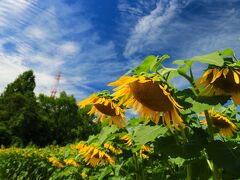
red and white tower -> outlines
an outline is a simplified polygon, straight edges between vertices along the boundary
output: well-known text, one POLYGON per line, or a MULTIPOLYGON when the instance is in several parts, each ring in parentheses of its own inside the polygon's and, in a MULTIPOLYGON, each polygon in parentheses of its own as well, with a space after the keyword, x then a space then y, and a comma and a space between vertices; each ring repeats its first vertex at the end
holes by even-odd
POLYGON ((61 76, 61 72, 59 72, 55 77, 55 84, 51 91, 51 95, 49 96, 54 97, 55 97, 57 92, 58 87, 60 82, 61 76))

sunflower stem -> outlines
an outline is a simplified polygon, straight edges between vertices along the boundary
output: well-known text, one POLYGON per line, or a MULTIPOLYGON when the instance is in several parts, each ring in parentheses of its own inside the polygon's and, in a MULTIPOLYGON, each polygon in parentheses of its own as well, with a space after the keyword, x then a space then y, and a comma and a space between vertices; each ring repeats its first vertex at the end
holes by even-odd
POLYGON ((212 142, 210 141, 214 141, 214 137, 213 124, 212 120, 209 115, 208 110, 206 110, 204 111, 207 123, 208 127, 208 133, 210 137, 209 141, 212 142))
MULTIPOLYGON (((204 111, 206 119, 208 126, 208 132, 210 137, 209 141, 211 142, 214 141, 214 137, 213 124, 212 120, 209 115, 208 110, 206 110, 204 111)), ((221 180, 222 178, 221 179, 221 174, 218 169, 216 165, 211 160, 207 159, 208 164, 210 168, 212 171, 213 175, 213 179, 216 180, 221 180)))
POLYGON ((185 73, 180 73, 180 75, 182 75, 191 85, 192 86, 192 90, 195 96, 198 96, 198 93, 195 88, 196 88, 196 85, 195 85, 193 76, 190 70, 191 76, 192 77, 189 76, 185 73))
POLYGON ((136 176, 136 180, 144 180, 145 178, 144 172, 143 169, 142 170, 138 161, 138 158, 135 153, 133 153, 133 157, 135 169, 136 176))
POLYGON ((187 164, 189 165, 186 165, 187 173, 187 180, 192 180, 192 173, 191 164, 187 164))
MULTIPOLYGON (((192 180, 192 165, 191 164, 187 164, 186 166, 187 180, 192 180)), ((188 142, 188 139, 185 132, 185 129, 183 129, 181 130, 181 134, 183 138, 183 142, 184 141, 183 143, 186 143, 188 142)))
MULTIPOLYGON (((192 73, 192 68, 190 66, 190 75, 192 80, 194 80, 193 71, 192 73)), ((195 85, 195 84, 194 83, 194 85, 195 85)))
POLYGON ((185 132, 185 129, 182 129, 181 132, 181 134, 183 138, 184 143, 187 143, 188 141, 188 139, 185 132))

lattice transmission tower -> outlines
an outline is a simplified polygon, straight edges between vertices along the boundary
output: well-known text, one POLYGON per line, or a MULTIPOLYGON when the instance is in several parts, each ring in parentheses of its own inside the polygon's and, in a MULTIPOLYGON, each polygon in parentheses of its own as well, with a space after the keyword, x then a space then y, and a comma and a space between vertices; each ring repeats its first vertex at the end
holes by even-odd
POLYGON ((53 87, 51 91, 51 95, 49 96, 54 97, 55 97, 57 92, 61 77, 61 72, 59 72, 55 77, 55 85, 53 87))

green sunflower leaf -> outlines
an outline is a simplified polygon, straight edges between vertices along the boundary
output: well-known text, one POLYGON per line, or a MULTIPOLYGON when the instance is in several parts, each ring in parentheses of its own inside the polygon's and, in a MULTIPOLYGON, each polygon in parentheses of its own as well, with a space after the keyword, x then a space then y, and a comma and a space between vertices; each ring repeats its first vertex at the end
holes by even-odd
POLYGON ((226 48, 225 50, 220 52, 221 56, 226 57, 227 56, 234 57, 235 56, 235 52, 230 48, 226 48))
POLYGON ((210 179, 210 178, 212 174, 211 170, 210 170, 206 160, 204 159, 199 159, 192 162, 191 163, 192 179, 196 179, 203 180, 210 179))
POLYGON ((143 145, 149 142, 153 141, 158 137, 165 134, 168 130, 166 127, 160 126, 139 126, 141 127, 137 127, 134 131, 133 138, 134 142, 136 142, 136 145, 143 145))
POLYGON ((185 101, 192 104, 192 106, 185 111, 184 114, 187 113, 196 112, 194 113, 199 113, 205 111, 203 110, 208 110, 212 108, 214 106, 206 103, 202 103, 192 99, 191 97, 190 97, 185 100, 185 101))
POLYGON ((218 66, 222 66, 224 64, 224 60, 222 54, 221 56, 221 52, 214 52, 212 53, 200 56, 194 56, 191 60, 191 61, 203 63, 210 64, 218 66))
POLYGON ((150 70, 155 73, 156 73, 159 67, 164 60, 170 58, 170 56, 166 54, 164 55, 159 58, 157 58, 157 60, 155 64, 154 63, 150 70))
POLYGON ((169 161, 173 164, 178 165, 176 166, 181 167, 185 161, 186 160, 180 157, 175 157, 177 158, 170 158, 169 161))
POLYGON ((175 94, 177 97, 178 101, 185 109, 184 111, 180 111, 184 114, 197 113, 201 112, 205 110, 211 109, 213 107, 220 107, 220 105, 224 105, 230 98, 230 96, 214 96, 210 97, 204 96, 199 96, 195 97, 191 89, 184 89, 186 90, 179 91, 175 94))
POLYGON ((153 64, 155 64, 157 61, 157 57, 155 56, 147 56, 139 66, 132 70, 134 74, 139 74, 145 72, 145 73, 149 72, 153 64))
POLYGON ((200 97, 200 96, 194 99, 190 97, 186 98, 185 101, 186 102, 188 103, 188 109, 183 112, 183 114, 188 114, 192 112, 199 113, 199 112, 203 112, 204 110, 208 110, 214 107, 215 108, 219 108, 229 100, 229 96, 223 96, 205 97, 200 97), (189 108, 189 104, 191 104, 190 106, 189 108))
MULTIPOLYGON (((176 60, 172 63, 175 64, 182 65, 190 63, 197 62, 208 64, 219 66, 223 66, 224 62, 224 57, 228 57, 229 56, 234 57, 235 55, 234 51, 230 48, 228 48, 222 51, 218 51, 207 54, 200 56, 195 56, 188 60, 176 60)), ((185 65, 184 67, 186 68, 185 65)))
MULTIPOLYGON (((102 180, 103 179, 111 173, 112 173, 113 170, 112 169, 110 166, 109 166, 105 167, 105 168, 100 170, 99 176, 97 176, 97 179, 102 180)), ((96 176, 95 177, 96 179, 96 176)))
POLYGON ((170 58, 170 56, 165 54, 166 55, 160 56, 162 57, 152 56, 154 55, 148 56, 146 57, 141 64, 134 69, 130 71, 133 72, 135 74, 148 73, 150 71, 154 72, 156 73, 158 69, 161 65, 162 62, 166 59, 170 58))
POLYGON ((144 118, 143 118, 137 117, 139 118, 133 118, 129 119, 129 120, 128 123, 129 121, 128 127, 133 127, 137 126, 144 121, 144 118))
POLYGON ((225 143, 221 141, 215 141, 210 143, 209 143, 206 148, 209 159, 210 159, 220 168, 222 168, 229 173, 234 175, 238 177, 240 177, 240 170, 239 172, 240 166, 240 148, 239 144, 231 142, 225 143))
POLYGON ((174 68, 163 68, 159 70, 158 73, 167 78, 168 82, 169 81, 175 77, 179 75, 178 70, 174 68))
POLYGON ((114 133, 118 130, 117 126, 113 125, 111 126, 109 126, 103 127, 101 131, 98 136, 98 143, 101 145, 110 135, 114 133))
POLYGON ((195 134, 190 137, 189 138, 189 142, 188 142, 184 144, 176 144, 176 139, 172 136, 161 137, 154 142, 154 148, 155 146, 154 152, 157 153, 161 154, 162 156, 167 157, 175 158, 180 157, 187 160, 195 160, 201 157, 201 152, 203 148, 204 148, 202 144, 207 143, 204 141, 205 135, 206 137, 204 130, 197 128, 195 128, 195 134))

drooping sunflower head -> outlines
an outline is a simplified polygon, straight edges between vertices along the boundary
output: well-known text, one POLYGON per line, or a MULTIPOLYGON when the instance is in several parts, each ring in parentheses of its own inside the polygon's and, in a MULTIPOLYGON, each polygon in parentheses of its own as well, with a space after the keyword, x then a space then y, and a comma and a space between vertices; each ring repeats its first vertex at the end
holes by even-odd
POLYGON ((127 147, 131 147, 133 144, 133 142, 131 138, 128 134, 126 134, 122 136, 121 135, 120 140, 123 140, 125 144, 127 147))
POLYGON ((184 123, 179 115, 177 110, 182 108, 175 100, 171 94, 169 85, 163 82, 160 76, 151 74, 143 74, 145 75, 131 76, 123 76, 116 81, 109 84, 109 86, 118 86, 113 90, 116 91, 114 94, 114 99, 121 98, 118 104, 122 104, 128 108, 132 107, 133 110, 140 113, 140 117, 145 117, 146 121, 150 117, 157 125, 161 115, 163 122, 166 122, 167 126, 171 129, 170 119, 171 119, 176 129, 179 129, 179 127, 184 127, 184 123))
POLYGON ((122 154, 122 149, 115 147, 110 143, 104 143, 104 148, 108 149, 109 150, 113 153, 117 155, 122 154))
POLYGON ((104 151, 100 149, 96 146, 92 145, 80 144, 79 143, 76 147, 84 157, 84 158, 88 165, 95 167, 99 165, 105 165, 109 163, 109 164, 113 165, 115 162, 113 158, 108 154, 104 151))
POLYGON ((140 151, 139 149, 139 154, 140 158, 144 159, 148 159, 150 154, 151 154, 153 150, 152 149, 152 148, 145 144, 146 145, 141 146, 140 151))
POLYGON ((227 67, 229 66, 223 67, 218 67, 216 66, 212 67, 210 66, 203 74, 199 79, 195 81, 196 83, 197 88, 200 90, 200 94, 203 95, 207 96, 222 95, 231 95, 232 98, 235 104, 236 105, 240 105, 240 82, 239 78, 240 74, 240 69, 236 67, 227 67))
POLYGON ((57 158, 53 157, 49 157, 48 159, 50 163, 51 162, 53 166, 56 166, 58 168, 63 168, 64 166, 63 165, 57 158))
MULTIPOLYGON (((217 112, 213 110, 209 110, 209 115, 212 120, 214 128, 215 127, 216 127, 220 129, 219 134, 222 136, 229 137, 233 136, 233 133, 238 129, 236 125, 233 123, 232 123, 230 119, 219 112, 217 112)), ((207 126, 207 123, 205 119, 202 121, 203 125, 207 126)))
POLYGON ((77 163, 74 159, 64 159, 65 164, 71 166, 78 168, 80 165, 81 164, 77 163))
POLYGON ((102 123, 103 122, 109 117, 109 125, 113 124, 112 123, 116 124, 120 128, 124 126, 126 122, 126 119, 124 115, 125 111, 117 104, 117 102, 108 92, 104 91, 101 93, 96 93, 91 95, 91 96, 80 102, 77 104, 82 108, 83 108, 88 105, 91 105, 92 107, 88 114, 91 115, 95 113, 102 123))

